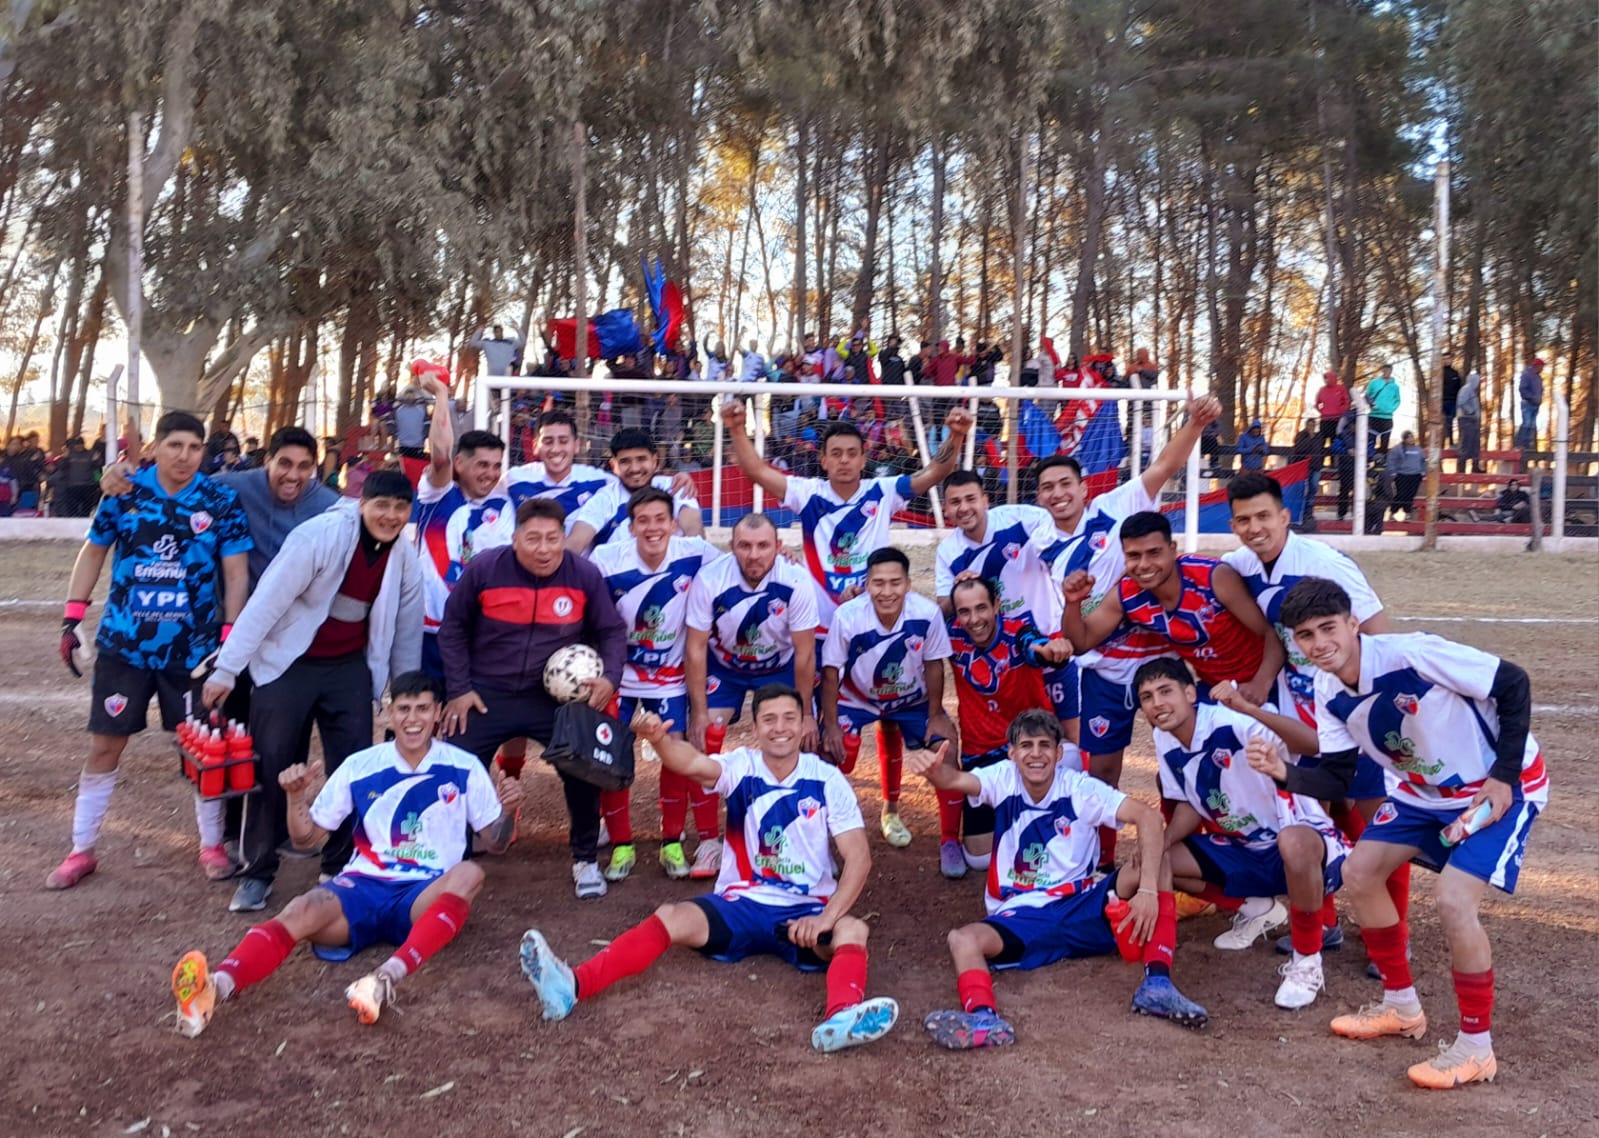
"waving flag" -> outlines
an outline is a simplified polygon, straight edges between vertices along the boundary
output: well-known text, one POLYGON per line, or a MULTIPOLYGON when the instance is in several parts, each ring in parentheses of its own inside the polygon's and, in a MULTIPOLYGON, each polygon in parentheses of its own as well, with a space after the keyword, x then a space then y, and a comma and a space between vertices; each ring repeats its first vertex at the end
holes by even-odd
MULTIPOLYGON (((641 334, 631 309, 617 309, 599 315, 588 321, 585 355, 589 358, 612 358, 624 354, 638 352, 642 345, 641 334)), ((565 359, 576 358, 577 350, 574 318, 561 318, 548 321, 547 334, 555 346, 558 354, 565 359)))
POLYGON ((654 328, 651 338, 657 352, 663 354, 677 342, 685 316, 681 292, 677 284, 666 278, 660 259, 656 258, 653 268, 641 260, 654 328))
MULTIPOLYGON (((1077 457, 1085 476, 1118 468, 1126 456, 1126 447, 1114 401, 1075 400, 1066 403, 1060 418, 1061 452, 1077 457)), ((1104 384, 1093 371, 1084 368, 1080 373, 1083 387, 1100 387, 1104 384)))

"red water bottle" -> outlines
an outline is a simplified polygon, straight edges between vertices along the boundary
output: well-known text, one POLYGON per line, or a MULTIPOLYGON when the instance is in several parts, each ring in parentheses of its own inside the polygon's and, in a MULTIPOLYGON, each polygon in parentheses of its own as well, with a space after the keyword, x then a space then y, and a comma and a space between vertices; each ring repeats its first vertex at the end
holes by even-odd
POLYGON ((706 755, 722 754, 728 730, 727 725, 713 720, 705 727, 706 755))
POLYGON ((176 732, 179 744, 181 765, 186 778, 193 783, 198 784, 198 773, 196 763, 190 760, 194 757, 194 718, 191 716, 181 721, 176 732))
POLYGON ((214 729, 206 733, 200 748, 201 767, 199 789, 202 798, 215 798, 224 793, 226 786, 226 776, 223 764, 225 760, 225 745, 219 733, 214 729))
POLYGON ((227 769, 227 783, 230 790, 241 791, 252 789, 255 784, 253 753, 253 740, 242 725, 234 724, 232 732, 229 737, 227 751, 230 764, 227 769))

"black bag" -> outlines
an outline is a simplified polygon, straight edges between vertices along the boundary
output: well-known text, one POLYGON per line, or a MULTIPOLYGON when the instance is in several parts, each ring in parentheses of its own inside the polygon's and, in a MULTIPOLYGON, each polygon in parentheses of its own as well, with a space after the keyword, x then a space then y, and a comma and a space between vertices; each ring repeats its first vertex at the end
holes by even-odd
POLYGON ((561 704, 556 712, 550 743, 544 751, 543 758, 554 766, 558 772, 608 791, 627 789, 634 780, 634 737, 630 728, 617 719, 595 710, 582 701, 561 704))

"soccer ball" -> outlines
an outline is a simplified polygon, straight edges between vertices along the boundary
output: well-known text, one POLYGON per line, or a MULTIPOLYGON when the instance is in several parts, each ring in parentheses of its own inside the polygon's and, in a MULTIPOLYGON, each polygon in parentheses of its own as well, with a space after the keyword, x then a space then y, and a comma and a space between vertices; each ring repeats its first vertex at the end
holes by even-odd
POLYGON ((601 677, 604 673, 603 660, 594 648, 582 643, 563 646, 549 657, 543 673, 543 684, 549 695, 559 703, 575 702, 583 696, 581 685, 586 681, 601 677))

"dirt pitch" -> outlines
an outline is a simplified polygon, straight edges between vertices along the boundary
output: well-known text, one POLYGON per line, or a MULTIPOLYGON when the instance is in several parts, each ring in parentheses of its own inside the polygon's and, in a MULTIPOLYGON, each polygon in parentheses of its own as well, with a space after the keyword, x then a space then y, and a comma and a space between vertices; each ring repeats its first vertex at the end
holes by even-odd
MULTIPOLYGON (((874 872, 858 911, 872 923, 870 990, 901 1001, 902 1025, 876 1048, 824 1058, 810 1051, 807 1033, 822 1011, 822 983, 769 959, 722 966, 679 951, 554 1027, 544 1024, 514 959, 521 930, 537 924, 560 951, 579 958, 666 900, 692 897, 699 885, 667 882, 654 868, 655 774, 647 769, 634 796, 643 868, 600 903, 572 899, 554 778, 533 766, 531 825, 509 855, 495 863, 466 933, 402 989, 400 1004, 375 1027, 361 1028, 341 1000, 343 985, 379 958, 332 967, 301 951, 275 976, 224 1009, 201 1041, 179 1039, 169 1016, 168 969, 185 948, 224 953, 250 922, 224 911, 231 887, 199 877, 188 794, 158 733, 132 742, 100 850, 101 871, 68 895, 46 894, 41 881, 66 849, 88 688, 55 659, 57 612, 74 549, 58 544, 0 545, 0 625, 8 657, 0 703, 0 1060, 0 1135, 625 1135, 800 1134, 898 1136, 1198 1134, 1574 1135, 1599 1133, 1594 1087, 1599 981, 1595 876, 1599 839, 1599 751, 1593 658, 1599 642, 1599 560, 1589 557, 1382 554, 1361 559, 1393 614, 1458 619, 1403 621, 1512 657, 1532 670, 1537 732, 1553 773, 1552 804, 1535 831, 1517 897, 1493 896, 1484 915, 1497 954, 1499 1082, 1448 1095, 1412 1090, 1402 1072, 1454 1033, 1456 1015, 1427 873, 1416 873, 1414 932, 1418 986, 1434 1026, 1426 1040, 1353 1043, 1330 1037, 1326 1020, 1376 994, 1357 941, 1327 960, 1328 993, 1308 1012, 1274 1009, 1277 958, 1263 947, 1236 955, 1211 948, 1219 917, 1183 924, 1176 978, 1212 1015, 1199 1034, 1128 1014, 1137 969, 1107 958, 1000 977, 996 989, 1020 1041, 1003 1053, 941 1053, 921 1036, 920 1017, 954 1000, 943 932, 982 913, 979 881, 945 882, 936 870, 934 799, 923 784, 907 786, 906 814, 918 840, 896 851, 873 833, 874 872), (1505 623, 1523 617, 1571 618, 1571 623, 1505 623)), ((1154 800, 1148 731, 1141 728, 1128 760, 1127 789, 1154 800)), ((314 883, 315 861, 289 861, 277 882, 276 905, 314 883)), ((870 754, 855 777, 869 819, 879 804, 870 754)))

